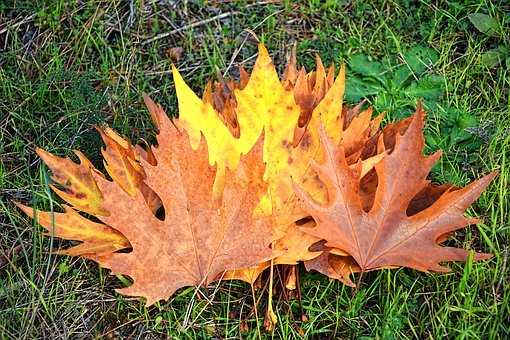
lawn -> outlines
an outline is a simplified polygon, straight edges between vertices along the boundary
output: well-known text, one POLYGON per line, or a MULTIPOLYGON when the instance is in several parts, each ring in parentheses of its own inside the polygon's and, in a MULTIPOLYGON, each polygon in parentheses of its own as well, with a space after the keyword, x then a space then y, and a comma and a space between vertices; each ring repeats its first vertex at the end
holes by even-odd
POLYGON ((497 339, 510 337, 509 189, 510 169, 510 5, 505 1, 379 1, 125 1, 3 0, 0 9, 0 338, 253 338, 472 338, 497 339), (37 145, 62 156, 80 148, 100 170, 100 138, 93 125, 106 124, 136 143, 141 137, 154 142, 155 131, 141 97, 144 91, 164 106, 169 116, 178 113, 170 66, 174 62, 192 88, 200 94, 209 78, 238 78, 237 64, 251 69, 258 49, 255 36, 266 44, 280 73, 296 42, 299 64, 312 68, 317 53, 326 65, 347 63, 347 103, 354 104, 365 97, 376 113, 387 111, 385 123, 410 115, 418 99, 423 99, 428 112, 426 127, 427 154, 442 148, 443 156, 432 172, 432 181, 462 186, 494 169, 500 174, 468 212, 484 222, 454 233, 448 244, 495 254, 489 261, 450 264, 452 271, 446 274, 424 273, 408 269, 386 269, 364 274, 356 290, 300 267, 302 301, 277 294, 274 305, 279 321, 272 331, 264 330, 263 320, 268 298, 262 289, 255 291, 259 314, 253 312, 254 301, 248 285, 236 281, 219 283, 196 291, 193 287, 180 290, 169 300, 147 308, 141 300, 121 296, 113 290, 126 285, 126 278, 112 276, 89 260, 52 254, 50 249, 71 243, 43 236, 42 230, 14 206, 13 200, 48 210, 58 207, 61 201, 49 188, 51 174, 34 152, 37 145))

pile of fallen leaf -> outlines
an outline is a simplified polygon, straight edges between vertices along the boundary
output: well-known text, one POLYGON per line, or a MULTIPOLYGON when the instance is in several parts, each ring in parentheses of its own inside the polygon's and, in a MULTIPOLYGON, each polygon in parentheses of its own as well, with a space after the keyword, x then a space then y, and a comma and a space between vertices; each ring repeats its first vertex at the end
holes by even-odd
MULTIPOLYGON (((467 260, 468 250, 440 245, 456 230, 478 222, 463 213, 495 177, 494 172, 463 188, 433 184, 426 178, 441 153, 424 156, 423 128, 425 115, 420 105, 413 116, 381 128, 382 115, 372 117, 372 109, 362 110, 362 105, 346 108, 342 106, 345 83, 345 68, 341 68, 336 78, 334 66, 326 69, 319 58, 314 72, 298 69, 294 52, 281 81, 264 46, 260 44, 258 57, 251 75, 240 68, 240 80, 209 83, 201 99, 189 88, 175 67, 173 73, 179 106, 179 118, 171 120, 147 95, 144 99, 158 132, 156 145, 134 145, 108 128, 97 128, 106 146, 102 151, 107 175, 98 171, 82 153, 75 151, 81 163, 53 155, 41 149, 36 151, 53 173, 53 191, 64 200, 63 212, 42 212, 17 204, 27 215, 37 217, 39 223, 53 236, 82 243, 57 253, 88 258, 111 270, 111 274, 127 274, 133 281, 133 285, 119 290, 121 294, 144 297, 148 305, 169 298, 177 289, 187 286, 206 286, 214 281, 237 279, 253 284, 265 270, 277 265, 290 265, 287 287, 295 287, 295 265, 302 261, 307 270, 315 270, 353 287, 350 274, 385 268, 406 267, 424 271, 448 271, 440 262, 467 260)), ((474 260, 490 258, 489 254, 475 253, 474 260)))

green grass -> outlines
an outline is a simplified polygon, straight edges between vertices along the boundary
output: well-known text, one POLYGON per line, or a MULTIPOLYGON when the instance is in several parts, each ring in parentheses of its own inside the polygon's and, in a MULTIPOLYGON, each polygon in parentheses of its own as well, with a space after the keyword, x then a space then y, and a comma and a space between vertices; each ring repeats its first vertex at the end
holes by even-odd
MULTIPOLYGON (((510 170, 510 64, 490 65, 483 61, 486 51, 510 47, 510 7, 503 1, 459 1, 435 5, 412 1, 284 1, 279 4, 234 1, 220 5, 207 1, 190 2, 136 1, 114 1, 6 1, 0 4, 0 338, 98 337, 251 338, 264 337, 303 338, 507 338, 510 334, 510 295, 508 249, 510 230, 508 198, 510 170), (249 286, 238 282, 222 283, 206 289, 182 289, 169 301, 146 308, 141 300, 124 298, 113 291, 123 283, 92 263, 81 259, 51 255, 48 250, 68 243, 42 236, 41 229, 16 209, 10 200, 28 202, 40 208, 53 208, 59 202, 49 190, 49 175, 34 153, 36 145, 61 155, 68 155, 74 147, 84 151, 100 169, 100 141, 92 125, 105 122, 133 141, 142 137, 151 140, 155 132, 141 100, 141 92, 148 92, 165 107, 169 114, 177 113, 167 49, 178 46, 185 49, 181 60, 176 63, 194 90, 202 89, 207 79, 216 75, 217 69, 235 78, 235 69, 230 62, 252 66, 257 45, 246 29, 252 30, 267 45, 280 71, 295 40, 302 65, 312 67, 315 53, 320 53, 326 64, 352 60, 358 54, 381 63, 388 72, 406 64, 405 52, 417 45, 437 51, 437 58, 420 77, 440 75, 443 79, 438 96, 426 103, 430 112, 427 121, 427 151, 444 148, 444 155, 434 170, 433 180, 463 185, 495 168, 501 173, 468 213, 483 219, 483 223, 456 233, 450 244, 495 253, 491 260, 479 263, 453 263, 449 274, 426 274, 407 269, 387 270, 365 274, 357 291, 313 273, 301 272, 302 304, 309 321, 302 322, 298 302, 277 296, 276 309, 280 321, 272 333, 265 332, 261 324, 267 297, 260 298, 257 327, 249 286), (485 34, 474 27, 467 15, 476 12, 489 14, 495 23, 495 33, 485 34), (150 42, 150 38, 225 13, 231 14, 150 42), (463 138, 450 138, 454 132, 463 138)), ((367 97, 378 111, 387 109, 389 120, 408 114, 408 105, 416 100, 389 86, 376 96, 367 97)))

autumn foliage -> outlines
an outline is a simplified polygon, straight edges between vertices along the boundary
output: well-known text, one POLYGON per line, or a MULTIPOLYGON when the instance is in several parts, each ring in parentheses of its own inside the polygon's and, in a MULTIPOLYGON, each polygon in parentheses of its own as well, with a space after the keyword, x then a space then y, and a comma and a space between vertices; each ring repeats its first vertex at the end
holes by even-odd
MULTIPOLYGON (((303 261, 306 270, 315 270, 351 286, 353 273, 396 267, 407 267, 422 271, 448 271, 443 262, 467 260, 468 250, 441 245, 454 231, 478 222, 464 216, 465 210, 474 202, 495 176, 493 172, 463 188, 433 184, 426 178, 441 153, 425 156, 423 132, 425 113, 419 102, 415 115, 381 128, 382 115, 373 117, 371 108, 362 111, 362 105, 344 108, 345 69, 342 65, 337 75, 333 66, 326 69, 319 58, 314 72, 298 68, 294 52, 281 80, 264 46, 260 44, 258 57, 251 75, 241 68, 239 81, 209 82, 201 99, 192 91, 174 67, 173 72, 179 107, 179 118, 171 120, 160 106, 144 94, 144 100, 158 132, 156 145, 134 145, 108 128, 97 128, 105 144, 102 154, 107 175, 99 172, 83 154, 75 150, 79 163, 53 155, 41 149, 36 151, 52 172, 53 191, 65 201, 62 212, 43 212, 18 204, 27 215, 34 217, 52 236, 81 242, 58 253, 94 260, 113 274, 125 274, 133 280, 133 285, 119 290, 121 294, 144 297, 148 305, 167 299, 179 288, 187 286, 206 286, 216 280, 239 279, 253 284, 264 270, 275 265, 295 265, 303 261)), ((490 258, 489 254, 475 253, 474 260, 490 258)))

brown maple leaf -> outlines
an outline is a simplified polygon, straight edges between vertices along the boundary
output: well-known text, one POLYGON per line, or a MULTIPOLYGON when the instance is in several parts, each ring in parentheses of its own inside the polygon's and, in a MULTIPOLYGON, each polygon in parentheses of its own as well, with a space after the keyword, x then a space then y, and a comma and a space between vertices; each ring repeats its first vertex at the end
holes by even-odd
POLYGON ((352 257, 343 255, 337 255, 328 251, 323 251, 320 256, 304 262, 305 268, 309 271, 315 270, 331 278, 336 279, 349 286, 354 287, 355 285, 350 278, 350 274, 361 271, 359 267, 352 257))
POLYGON ((161 199, 165 212, 164 220, 158 219, 149 208, 141 192, 131 197, 117 182, 111 182, 100 176, 94 176, 103 197, 102 206, 110 214, 97 216, 101 221, 122 233, 131 243, 133 250, 129 253, 114 253, 106 257, 98 257, 97 261, 103 266, 111 269, 114 274, 120 273, 130 276, 134 281, 132 286, 120 290, 122 294, 146 297, 148 305, 172 295, 175 290, 188 285, 206 285, 220 278, 225 271, 248 267, 266 261, 274 256, 270 246, 272 240, 272 220, 267 217, 253 217, 253 211, 268 186, 261 180, 265 169, 262 160, 262 138, 248 154, 242 157, 238 169, 234 172, 227 170, 229 181, 225 183, 221 199, 217 201, 213 200, 213 183, 217 168, 209 165, 206 142, 202 140, 197 151, 193 150, 185 132, 179 132, 168 118, 159 117, 158 147, 152 149, 158 165, 152 165, 145 161, 141 161, 146 177, 144 181, 161 199))
MULTIPOLYGON (((468 254, 467 250, 451 247, 443 247, 437 242, 445 239, 443 235, 477 222, 477 220, 464 217, 463 213, 481 193, 497 173, 490 174, 462 189, 448 189, 430 206, 411 216, 406 215, 409 204, 418 193, 428 186, 429 182, 426 178, 431 168, 440 156, 439 152, 427 157, 422 155, 424 144, 423 134, 424 112, 420 105, 417 110, 404 134, 396 136, 393 151, 374 166, 378 180, 373 204, 368 211, 364 210, 360 195, 361 163, 354 168, 348 166, 344 148, 331 142, 322 129, 321 134, 321 141, 327 155, 323 164, 314 163, 313 167, 328 189, 329 199, 328 204, 318 204, 305 192, 296 185, 295 189, 303 204, 303 208, 311 214, 318 226, 312 228, 302 228, 305 232, 327 241, 326 246, 343 250, 352 256, 363 271, 380 268, 398 266, 408 267, 424 271, 448 271, 447 267, 440 266, 440 262, 465 260, 468 254)), ((487 259, 492 255, 476 253, 475 260, 487 259)), ((379 148, 384 148, 384 142, 380 137, 379 148)))

